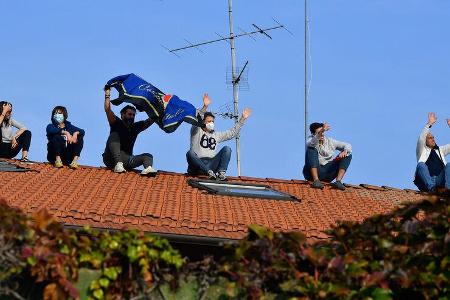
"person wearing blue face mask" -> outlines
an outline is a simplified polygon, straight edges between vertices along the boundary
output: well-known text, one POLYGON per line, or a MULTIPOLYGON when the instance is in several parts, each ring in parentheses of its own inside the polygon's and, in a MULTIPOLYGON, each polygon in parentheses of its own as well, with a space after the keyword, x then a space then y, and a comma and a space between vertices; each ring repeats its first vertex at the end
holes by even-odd
POLYGON ((78 160, 83 148, 83 140, 85 133, 85 131, 73 125, 67 120, 68 116, 68 113, 66 108, 62 106, 57 106, 52 110, 51 117, 51 123, 47 125, 46 131, 48 140, 47 149, 48 150, 47 157, 48 161, 53 164, 57 168, 61 168, 66 165, 73 169, 79 169, 78 160))
POLYGON ((239 134, 241 128, 251 113, 251 108, 245 108, 241 117, 234 127, 225 132, 219 132, 214 130, 214 124, 215 116, 210 112, 206 111, 211 102, 208 94, 204 94, 203 99, 203 108, 197 112, 202 116, 204 125, 202 128, 193 125, 191 129, 190 149, 186 154, 188 165, 188 174, 191 175, 203 174, 208 175, 210 179, 223 181, 226 180, 226 173, 231 156, 231 147, 225 146, 216 154, 216 146, 221 142, 229 140, 235 137, 239 134))

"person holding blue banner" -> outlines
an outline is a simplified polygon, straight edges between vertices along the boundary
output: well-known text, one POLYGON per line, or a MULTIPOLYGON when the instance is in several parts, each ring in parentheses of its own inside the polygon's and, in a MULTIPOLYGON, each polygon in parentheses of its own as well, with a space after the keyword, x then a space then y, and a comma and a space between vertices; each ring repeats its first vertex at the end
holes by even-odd
POLYGON ((110 79, 106 84, 107 88, 114 87, 118 92, 120 96, 116 99, 110 101, 113 105, 119 105, 125 102, 132 104, 140 111, 145 111, 150 118, 166 133, 170 133, 174 131, 180 126, 183 121, 199 127, 203 125, 197 114, 194 106, 190 103, 179 98, 178 96, 164 93, 156 87, 135 74, 131 73, 130 74, 122 75, 110 79))
POLYGON ((117 173, 122 173, 142 165, 144 168, 140 174, 143 175, 156 175, 157 171, 152 167, 153 163, 153 157, 150 153, 145 153, 138 155, 133 155, 133 150, 138 134, 150 127, 154 122, 149 118, 144 121, 134 122, 136 113, 136 108, 130 105, 123 107, 120 112, 121 116, 120 118, 115 115, 111 109, 110 92, 110 87, 105 86, 104 92, 105 92, 104 108, 110 128, 110 132, 103 155, 103 161, 108 168, 112 169, 117 173))

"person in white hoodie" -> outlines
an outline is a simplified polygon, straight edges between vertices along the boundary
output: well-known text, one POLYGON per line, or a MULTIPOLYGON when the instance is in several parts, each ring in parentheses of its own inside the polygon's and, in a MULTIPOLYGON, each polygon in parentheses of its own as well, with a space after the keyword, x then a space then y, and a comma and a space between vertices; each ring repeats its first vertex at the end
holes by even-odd
POLYGON ((311 134, 307 141, 307 147, 305 155, 305 165, 303 169, 303 174, 306 180, 313 181, 311 186, 314 188, 323 189, 324 187, 321 181, 331 182, 335 179, 337 180, 332 184, 340 190, 345 190, 345 187, 341 180, 342 180, 350 164, 352 157, 352 148, 350 144, 333 139, 325 136, 325 132, 329 130, 330 126, 326 123, 311 123, 310 128, 311 134), (335 158, 334 155, 336 151, 337 150, 341 151, 335 158))
POLYGON ((190 134, 190 149, 186 154, 188 165, 188 174, 193 175, 203 174, 208 175, 210 179, 219 180, 226 180, 226 173, 231 156, 231 147, 225 146, 216 154, 216 149, 219 143, 236 137, 239 133, 242 126, 251 113, 251 108, 245 108, 240 119, 233 128, 223 132, 214 131, 214 124, 215 116, 210 112, 206 111, 211 102, 208 94, 204 94, 203 99, 203 107, 198 112, 203 119, 204 127, 200 128, 196 126, 192 126, 190 134))
MULTIPOLYGON (((450 189, 450 163, 446 163, 445 156, 450 154, 450 144, 442 146, 437 146, 434 136, 429 129, 436 123, 437 118, 435 113, 428 113, 428 121, 426 125, 423 129, 418 139, 416 151, 417 165, 414 182, 420 191, 431 192, 435 191, 439 187, 445 187, 446 189, 450 189)), ((447 119, 448 126, 450 127, 450 119, 447 119)))

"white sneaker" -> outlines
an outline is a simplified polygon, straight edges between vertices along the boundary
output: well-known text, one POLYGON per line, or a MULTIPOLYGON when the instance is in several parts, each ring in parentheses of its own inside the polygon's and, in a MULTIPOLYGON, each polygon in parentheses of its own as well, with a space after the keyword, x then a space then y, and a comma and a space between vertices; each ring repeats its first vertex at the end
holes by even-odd
POLYGON ((151 166, 148 167, 143 170, 142 170, 140 174, 143 175, 153 175, 157 173, 157 170, 155 169, 151 166))
POLYGON ((114 168, 114 172, 117 173, 122 173, 127 171, 125 169, 122 162, 118 162, 115 166, 114 168))

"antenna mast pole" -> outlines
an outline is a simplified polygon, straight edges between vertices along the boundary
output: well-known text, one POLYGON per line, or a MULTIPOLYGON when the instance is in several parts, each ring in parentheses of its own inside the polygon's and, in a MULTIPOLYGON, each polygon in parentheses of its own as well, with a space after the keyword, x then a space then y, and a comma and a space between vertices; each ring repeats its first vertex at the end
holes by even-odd
MULTIPOLYGON (((230 34, 229 36, 231 52, 232 76, 233 93, 234 113, 235 116, 239 116, 238 101, 238 84, 236 70, 236 64, 235 47, 234 42, 235 44, 233 29, 232 3, 232 0, 228 0, 229 14, 229 24, 230 34)), ((240 135, 238 134, 235 139, 236 141, 236 147, 237 169, 237 173, 239 177, 241 174, 240 150, 240 135)), ((234 119, 236 124, 239 120, 238 117, 234 119)))
POLYGON ((304 110, 305 114, 304 119, 304 127, 305 149, 306 147, 308 133, 307 129, 308 125, 308 92, 309 94, 308 87, 308 33, 308 13, 307 15, 308 9, 308 0, 304 0, 304 110))

